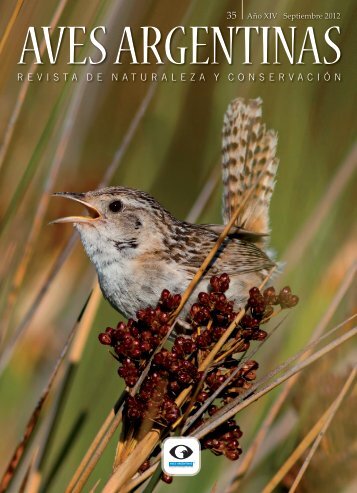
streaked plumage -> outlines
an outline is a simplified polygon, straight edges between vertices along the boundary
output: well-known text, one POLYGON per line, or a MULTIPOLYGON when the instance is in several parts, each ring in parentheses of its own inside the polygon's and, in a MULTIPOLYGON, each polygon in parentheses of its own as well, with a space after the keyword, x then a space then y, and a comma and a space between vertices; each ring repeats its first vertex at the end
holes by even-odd
MULTIPOLYGON (((84 248, 96 268, 100 285, 105 297, 113 306, 127 317, 134 317, 137 310, 146 306, 156 304, 164 287, 175 293, 183 293, 192 278, 217 240, 221 225, 197 225, 177 220, 153 198, 145 192, 124 187, 109 187, 104 189, 82 194, 60 194, 82 203, 92 212, 92 217, 79 216, 61 219, 56 222, 72 222, 79 231, 84 248)), ((260 234, 268 233, 269 227, 268 211, 277 165, 275 156, 276 136, 273 132, 267 132, 261 122, 261 100, 250 101, 247 105, 240 99, 231 103, 225 116, 223 131, 223 159, 222 163, 224 188, 223 203, 223 219, 226 224, 244 192, 264 166, 263 161, 268 162, 266 173, 262 176, 259 187, 247 203, 238 219, 237 227, 243 226, 249 232, 237 230, 223 244, 195 291, 193 296, 202 290, 206 290, 209 278, 215 273, 229 273, 232 282, 226 295, 240 304, 246 298, 249 288, 260 283, 274 263, 257 244, 262 244, 263 238, 260 234)))
POLYGON ((222 135, 222 175, 224 188, 223 195, 223 207, 222 214, 224 223, 227 224, 233 212, 237 208, 244 193, 253 185, 257 178, 261 175, 258 185, 237 219, 237 225, 254 232, 270 234, 269 221, 269 206, 275 183, 278 161, 276 157, 277 135, 275 131, 266 129, 265 125, 262 121, 262 99, 249 100, 246 104, 243 99, 239 98, 231 102, 225 114, 222 135))

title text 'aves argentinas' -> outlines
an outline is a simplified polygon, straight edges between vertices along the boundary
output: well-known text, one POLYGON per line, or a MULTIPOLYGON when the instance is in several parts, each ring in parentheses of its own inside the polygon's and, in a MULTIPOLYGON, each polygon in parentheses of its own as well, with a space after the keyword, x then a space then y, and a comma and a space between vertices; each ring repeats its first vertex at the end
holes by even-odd
MULTIPOLYGON (((312 64, 323 64, 328 65, 337 63, 341 57, 341 51, 337 43, 340 33, 340 26, 330 26, 323 32, 317 31, 311 26, 301 29, 291 25, 284 29, 278 26, 233 26, 222 29, 217 26, 176 26, 164 34, 156 26, 144 26, 134 31, 127 25, 117 34, 118 42, 110 41, 110 46, 115 46, 114 50, 110 50, 110 63, 117 64, 127 63, 132 65, 169 64, 180 65, 189 64, 194 65, 223 64, 280 64, 286 62, 299 65, 312 64)), ((85 26, 60 26, 55 29, 47 26, 41 27, 29 26, 17 64, 27 64, 35 58, 35 64, 55 64, 61 60, 70 65, 97 65, 105 62, 109 57, 105 42, 110 38, 106 26, 97 26, 88 32, 85 26), (91 52, 86 57, 83 53, 83 48, 87 43, 91 44, 91 52), (42 41, 45 45, 45 52, 42 56, 40 48, 42 41)))

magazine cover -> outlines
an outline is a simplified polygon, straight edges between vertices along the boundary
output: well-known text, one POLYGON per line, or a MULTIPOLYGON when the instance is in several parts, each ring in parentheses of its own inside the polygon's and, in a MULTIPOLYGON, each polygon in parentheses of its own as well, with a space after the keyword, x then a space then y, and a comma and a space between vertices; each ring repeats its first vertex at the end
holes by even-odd
POLYGON ((356 492, 356 319, 355 310, 356 228, 354 220, 357 154, 356 117, 355 9, 353 1, 193 0, 2 0, 0 6, 0 219, 0 311, 0 492, 53 493, 105 492, 185 493, 356 492))

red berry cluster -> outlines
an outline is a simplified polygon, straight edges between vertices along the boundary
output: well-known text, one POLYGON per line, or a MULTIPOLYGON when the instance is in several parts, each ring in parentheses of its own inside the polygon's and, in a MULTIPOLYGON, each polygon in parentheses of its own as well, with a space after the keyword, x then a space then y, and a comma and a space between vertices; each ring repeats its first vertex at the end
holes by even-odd
POLYGON ((238 335, 246 340, 264 340, 268 336, 266 332, 260 329, 261 324, 269 320, 274 311, 273 305, 280 305, 281 309, 290 308, 296 305, 299 300, 297 296, 292 294, 290 287, 284 287, 277 295, 274 287, 269 287, 262 292, 256 287, 252 287, 249 292, 249 296, 245 308, 245 314, 238 325, 244 330, 241 330, 238 335))
POLYGON ((291 308, 297 305, 299 300, 298 296, 292 294, 291 290, 289 286, 285 286, 280 292, 278 296, 278 303, 280 304, 281 308, 291 308))
MULTIPOLYGON (((202 383, 203 374, 199 369, 201 364, 237 316, 233 303, 225 294, 229 288, 229 275, 223 274, 211 278, 209 292, 201 292, 189 311, 188 320, 192 332, 186 336, 177 334, 170 349, 163 348, 154 355, 150 371, 135 395, 127 396, 125 413, 132 426, 139 426, 143 419, 150 419, 164 428, 173 424, 187 408, 190 398, 186 400, 181 409, 177 406, 177 397, 188 387, 192 388, 191 395, 196 392, 196 401, 189 411, 189 415, 194 414, 213 393, 224 384, 234 371, 234 375, 219 394, 216 399, 187 432, 190 433, 218 410, 240 394, 250 388, 256 377, 258 362, 249 359, 243 363, 235 356, 249 349, 251 341, 266 339, 267 333, 259 327, 269 320, 273 313, 275 304, 283 308, 295 306, 299 300, 287 286, 277 294, 272 286, 261 292, 256 286, 251 289, 245 307, 245 313, 223 346, 216 355, 211 369, 202 383)), ((169 324, 172 313, 180 305, 181 295, 172 295, 168 290, 164 290, 156 308, 147 308, 137 312, 137 320, 130 319, 127 323, 120 322, 116 329, 109 328, 98 336, 101 343, 112 347, 121 365, 118 372, 130 388, 134 386, 147 362, 170 328, 169 324)), ((239 442, 242 432, 234 420, 228 420, 208 435, 203 441, 202 445, 217 455, 223 455, 232 460, 237 460, 241 452, 239 442)), ((142 466, 142 471, 150 465, 149 459, 142 466)), ((163 481, 171 482, 172 478, 164 476, 163 481)))
MULTIPOLYGON (((204 448, 211 450, 216 455, 220 455, 224 454, 229 460, 237 460, 242 452, 242 450, 239 446, 239 440, 242 436, 242 432, 234 419, 229 419, 211 433, 205 437, 202 444, 204 448)), ((211 414, 215 413, 211 409, 211 414)))
MULTIPOLYGON (((213 323, 217 328, 228 325, 235 318, 236 314, 233 309, 233 302, 228 300, 225 294, 229 287, 229 277, 226 273, 220 276, 213 276, 210 280, 210 285, 211 289, 210 293, 204 292, 199 293, 198 298, 198 302, 192 305, 189 317, 193 327, 206 324, 211 319, 213 323)), ((218 340, 220 336, 217 331, 212 334, 214 340, 218 340)), ((204 342, 204 338, 202 338, 202 342, 204 342)))
MULTIPOLYGON (((206 436, 202 443, 202 447, 211 450, 214 454, 219 455, 224 454, 229 460, 237 460, 242 451, 239 445, 239 440, 242 435, 241 430, 233 419, 227 421, 206 436)), ((219 394, 219 400, 222 405, 209 405, 207 412, 199 421, 195 423, 190 432, 193 433, 195 428, 203 424, 206 419, 216 413, 222 407, 243 392, 247 390, 252 386, 252 382, 256 377, 256 371, 258 368, 258 362, 251 360, 247 360, 240 368, 232 379, 219 394)), ((204 388, 198 396, 197 401, 201 404, 226 381, 236 366, 231 366, 227 363, 209 373, 206 379, 204 388)))
POLYGON ((170 327, 168 323, 171 314, 179 305, 181 300, 181 296, 177 294, 172 296, 168 290, 164 290, 157 306, 155 309, 150 307, 137 311, 137 320, 129 319, 127 323, 119 322, 116 328, 108 327, 104 333, 99 334, 99 340, 102 344, 107 345, 112 347, 121 366, 117 372, 125 381, 126 385, 133 387, 137 381, 143 368, 152 353, 158 346, 163 338, 167 333, 170 327))
POLYGON ((133 422, 140 421, 144 419, 154 419, 161 422, 166 425, 172 423, 178 419, 180 412, 173 398, 167 392, 167 375, 161 373, 153 370, 144 381, 140 388, 139 392, 134 396, 128 396, 126 403, 126 414, 129 420, 133 422))
POLYGON ((200 377, 197 367, 189 358, 197 348, 196 344, 190 339, 179 336, 177 336, 171 350, 161 349, 154 357, 152 366, 150 371, 140 388, 139 392, 133 397, 129 397, 126 404, 128 418, 132 420, 141 420, 149 416, 154 417, 156 421, 165 424, 170 424, 176 421, 180 417, 180 412, 175 402, 175 398, 179 395, 182 390, 188 386, 196 384, 200 377))
MULTIPOLYGON (((252 382, 256 377, 256 371, 259 365, 255 360, 247 360, 241 367, 226 387, 220 394, 221 401, 225 404, 242 393, 247 390, 252 386, 252 382)), ((229 377, 236 367, 236 365, 227 368, 221 367, 210 372, 206 379, 207 387, 208 385, 208 394, 215 392, 229 377)))

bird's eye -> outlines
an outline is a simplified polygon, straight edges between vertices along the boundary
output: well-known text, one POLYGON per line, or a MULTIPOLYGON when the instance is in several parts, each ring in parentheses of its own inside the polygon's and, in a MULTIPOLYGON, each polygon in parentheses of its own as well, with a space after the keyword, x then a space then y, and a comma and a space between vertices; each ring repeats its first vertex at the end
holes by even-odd
POLYGON ((123 208, 123 203, 119 200, 115 200, 109 204, 109 208, 111 212, 117 213, 121 211, 123 208))

